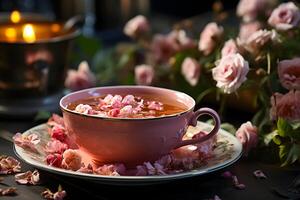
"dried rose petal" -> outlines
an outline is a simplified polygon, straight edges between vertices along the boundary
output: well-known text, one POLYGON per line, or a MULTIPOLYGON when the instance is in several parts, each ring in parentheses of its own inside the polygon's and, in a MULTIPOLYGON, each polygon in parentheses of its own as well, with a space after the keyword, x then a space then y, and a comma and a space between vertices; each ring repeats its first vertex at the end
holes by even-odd
POLYGON ((233 174, 229 171, 224 171, 226 172, 223 172, 221 176, 225 178, 232 178, 233 174))
POLYGON ((50 154, 46 157, 46 161, 49 166, 60 167, 61 167, 62 162, 63 158, 61 154, 53 153, 55 154, 50 154))
POLYGON ((10 174, 14 173, 22 171, 21 170, 20 162, 12 157, 10 156, 0 156, 0 174, 10 174))
POLYGON ((253 174, 256 178, 265 179, 268 177, 260 170, 255 170, 253 173, 253 174))
POLYGON ((15 136, 13 136, 14 143, 19 146, 23 148, 24 149, 28 149, 35 153, 39 153, 38 152, 36 148, 36 146, 40 141, 40 140, 39 136, 35 134, 31 134, 27 136, 23 135, 20 133, 16 133, 15 136))
POLYGON ((64 168, 69 169, 75 171, 79 170, 81 168, 82 164, 82 160, 81 156, 78 151, 78 150, 67 149, 63 154, 63 158, 62 165, 64 168))
POLYGON ((64 121, 62 117, 56 114, 52 114, 52 117, 50 117, 47 123, 48 125, 52 127, 53 126, 59 126, 64 127, 64 121))
POLYGON ((208 200, 221 200, 221 199, 218 195, 214 195, 214 197, 208 200))
POLYGON ((44 199, 51 200, 63 200, 66 196, 67 194, 65 190, 64 191, 60 185, 59 184, 58 191, 54 193, 50 190, 48 189, 44 189, 46 190, 42 192, 41 195, 44 199))
POLYGON ((63 143, 60 141, 55 139, 51 139, 46 145, 45 147, 45 151, 49 154, 57 153, 61 154, 62 153, 67 149, 68 149, 68 145, 64 143, 63 143))
POLYGON ((241 189, 241 190, 245 189, 246 186, 244 184, 240 183, 239 182, 237 176, 233 175, 235 176, 232 176, 232 180, 233 184, 237 189, 241 189))
POLYGON ((93 168, 91 164, 86 165, 88 166, 83 166, 78 170, 76 171, 78 172, 92 174, 93 172, 93 168))
POLYGON ((15 181, 20 184, 21 184, 37 185, 38 184, 40 180, 39 176, 39 172, 36 170, 33 171, 35 172, 28 171, 24 173, 20 173, 15 175, 15 181))
POLYGON ((59 126, 53 126, 53 127, 50 132, 52 138, 58 140, 62 142, 65 142, 66 137, 65 130, 63 127, 59 126))
POLYGON ((17 189, 18 188, 12 187, 11 187, 4 189, 0 188, 0 196, 12 196, 18 194, 16 193, 17 189))
POLYGON ((102 175, 115 176, 119 176, 120 174, 124 174, 126 170, 125 166, 122 164, 118 164, 114 165, 105 165, 101 166, 94 170, 94 173, 97 174, 102 175))

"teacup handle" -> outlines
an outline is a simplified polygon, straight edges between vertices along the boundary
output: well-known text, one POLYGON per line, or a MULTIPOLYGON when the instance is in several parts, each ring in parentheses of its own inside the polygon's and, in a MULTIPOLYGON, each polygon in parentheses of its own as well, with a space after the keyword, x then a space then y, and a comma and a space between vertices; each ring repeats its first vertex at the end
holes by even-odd
MULTIPOLYGON (((190 121, 189 125, 196 126, 197 124, 197 120, 200 116, 205 115, 210 115, 214 120, 215 125, 214 126, 213 130, 212 130, 206 135, 202 137, 198 138, 191 139, 187 140, 182 140, 174 149, 178 148, 183 146, 190 145, 203 142, 209 139, 215 135, 216 134, 217 134, 220 128, 220 118, 216 111, 212 110, 214 109, 206 108, 201 108, 194 112, 193 114, 190 120, 190 121)), ((199 132, 200 134, 200 131, 199 132)))

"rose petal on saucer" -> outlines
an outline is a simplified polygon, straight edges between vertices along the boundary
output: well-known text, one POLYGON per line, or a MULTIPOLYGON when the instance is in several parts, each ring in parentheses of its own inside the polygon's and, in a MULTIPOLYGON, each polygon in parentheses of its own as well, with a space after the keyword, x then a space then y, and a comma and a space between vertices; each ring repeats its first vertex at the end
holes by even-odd
POLYGON ((23 135, 20 133, 16 133, 15 136, 13 136, 14 143, 18 146, 24 149, 27 149, 35 153, 39 153, 38 152, 36 148, 36 146, 40 141, 40 140, 39 136, 35 134, 31 134, 27 136, 23 135))
POLYGON ((64 143, 63 143, 60 141, 55 139, 51 139, 46 145, 45 148, 45 152, 49 154, 57 153, 61 154, 62 153, 66 150, 68 149, 68 145, 64 143))

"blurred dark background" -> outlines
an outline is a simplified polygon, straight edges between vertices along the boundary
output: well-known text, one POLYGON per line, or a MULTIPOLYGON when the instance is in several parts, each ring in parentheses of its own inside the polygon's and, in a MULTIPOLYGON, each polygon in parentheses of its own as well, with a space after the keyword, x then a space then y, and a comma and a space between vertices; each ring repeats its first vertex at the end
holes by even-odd
MULTIPOLYGON (((0 0, 0 12, 9 12, 16 10, 23 12, 33 12, 42 14, 50 18, 60 20, 65 20, 73 16, 78 14, 86 16, 85 33, 91 34, 95 31, 107 30, 117 28, 121 26, 129 19, 137 14, 141 14, 152 17, 153 16, 166 16, 175 20, 178 20, 201 14, 212 10, 212 6, 215 1, 211 0, 207 1, 183 0, 41 0, 0 0)), ((222 0, 225 10, 235 9, 238 0, 222 0)))

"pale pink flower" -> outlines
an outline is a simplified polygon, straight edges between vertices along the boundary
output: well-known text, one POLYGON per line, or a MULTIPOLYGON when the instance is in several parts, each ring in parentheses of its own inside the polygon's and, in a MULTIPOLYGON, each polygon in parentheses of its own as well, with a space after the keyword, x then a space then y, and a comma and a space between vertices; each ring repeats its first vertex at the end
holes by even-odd
POLYGON ((292 2, 286 2, 288 3, 283 3, 279 5, 276 9, 274 9, 269 19, 268 18, 268 23, 272 26, 279 30, 283 31, 291 29, 298 26, 300 21, 300 12, 298 7, 292 2))
POLYGON ((237 14, 238 16, 243 18, 243 21, 247 22, 251 21, 255 19, 261 14, 265 11, 268 11, 270 4, 271 6, 271 1, 269 0, 240 0, 237 7, 237 14))
POLYGON ((94 74, 91 71, 87 62, 85 61, 84 61, 79 64, 78 70, 72 70, 72 69, 68 71, 67 77, 65 81, 65 87, 73 91, 84 89, 88 88, 93 87, 96 85, 96 78, 94 74))
POLYGON ((264 30, 263 31, 262 29, 255 32, 245 41, 244 48, 248 51, 252 53, 256 53, 258 52, 264 47, 268 44, 271 44, 272 42, 276 42, 278 41, 278 37, 276 32, 273 29, 272 31, 264 30))
POLYGON ((234 54, 239 53, 239 50, 235 41, 236 40, 231 39, 227 41, 226 41, 221 51, 221 55, 222 57, 226 56, 230 54, 234 54))
POLYGON ((146 65, 139 65, 135 67, 135 82, 139 85, 151 85, 152 82, 154 78, 154 70, 152 66, 146 65))
POLYGON ((155 101, 152 101, 148 102, 148 109, 162 111, 163 109, 163 104, 161 102, 155 101))
POLYGON ((174 30, 170 32, 167 36, 168 40, 174 43, 175 44, 177 44, 177 48, 176 46, 175 50, 183 50, 195 48, 197 46, 195 41, 189 37, 187 35, 185 31, 181 29, 179 30, 174 30))
POLYGON ((12 174, 18 172, 22 171, 21 170, 20 162, 12 157, 10 156, 0 156, 0 174, 12 174))
POLYGON ((36 185, 40 182, 40 178, 39 173, 37 170, 32 171, 34 172, 29 171, 22 173, 16 174, 15 177, 15 181, 20 184, 36 185))
POLYGON ((280 81, 283 87, 284 87, 287 89, 291 90, 293 89, 300 90, 300 58, 293 58, 295 59, 287 60, 283 60, 278 63, 278 73, 280 81))
POLYGON ((122 103, 124 105, 131 105, 136 103, 135 98, 133 95, 127 95, 123 98, 122 103))
POLYGON ((56 153, 60 154, 64 152, 64 151, 68 149, 68 145, 64 143, 61 142, 61 141, 54 139, 50 139, 52 140, 48 141, 45 147, 45 152, 49 153, 47 154, 52 154, 56 153))
POLYGON ((71 170, 76 171, 80 169, 82 165, 82 158, 78 151, 78 150, 67 149, 65 152, 64 150, 62 164, 63 168, 65 168, 71 170))
POLYGON ((284 95, 279 93, 275 93, 271 98, 271 104, 272 106, 270 111, 271 117, 274 121, 280 117, 290 121, 299 121, 300 119, 300 91, 296 90, 297 91, 290 91, 284 95))
POLYGON ((131 105, 128 105, 124 106, 124 107, 120 109, 119 116, 122 117, 129 117, 133 115, 134 113, 135 115, 135 110, 131 105))
POLYGON ((36 146, 40 141, 40 139, 38 135, 34 134, 34 133, 27 136, 23 135, 20 133, 16 133, 15 136, 13 136, 14 143, 19 146, 25 149, 27 149, 35 153, 38 153, 37 148, 36 150, 36 146))
POLYGON ((199 50, 205 55, 209 55, 214 50, 218 43, 221 39, 223 35, 224 29, 223 31, 223 27, 219 26, 214 22, 210 22, 212 23, 207 24, 202 32, 201 32, 198 46, 199 50))
POLYGON ((156 34, 153 38, 151 45, 151 49, 153 56, 154 60, 158 63, 164 62, 168 61, 170 57, 174 55, 178 50, 179 52, 179 47, 177 43, 174 40, 174 38, 170 37, 160 34, 156 34))
POLYGON ((186 58, 185 58, 182 64, 181 68, 181 72, 187 82, 192 86, 196 86, 198 82, 200 75, 200 73, 201 69, 199 64, 198 61, 193 58, 188 57, 186 58))
POLYGON ((247 79, 246 76, 249 70, 249 66, 247 61, 245 61, 243 57, 239 54, 231 54, 229 55, 221 58, 220 62, 219 63, 216 67, 212 69, 213 79, 217 81, 217 87, 221 88, 224 92, 225 93, 231 93, 237 90, 241 85, 247 79))
POLYGON ((127 22, 123 30, 126 35, 133 38, 137 37, 150 31, 150 27, 149 23, 146 17, 141 15, 138 15, 127 22))
POLYGON ((247 155, 251 149, 256 147, 258 142, 258 132, 257 127, 252 125, 252 123, 248 121, 248 122, 242 124, 238 130, 237 130, 235 135, 242 144, 245 155, 247 155))
POLYGON ((241 41, 241 43, 245 43, 250 36, 255 32, 261 29, 262 27, 261 23, 257 21, 253 21, 255 22, 243 23, 241 24, 240 27, 238 38, 239 41, 241 41))

